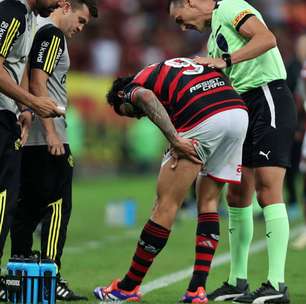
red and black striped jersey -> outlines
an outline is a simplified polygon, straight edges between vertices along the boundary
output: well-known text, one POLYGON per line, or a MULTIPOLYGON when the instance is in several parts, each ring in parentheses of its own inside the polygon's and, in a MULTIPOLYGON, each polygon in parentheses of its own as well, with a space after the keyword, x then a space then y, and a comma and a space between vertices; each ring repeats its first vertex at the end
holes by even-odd
POLYGON ((226 77, 221 71, 197 64, 192 59, 186 58, 175 58, 156 64, 150 65, 138 73, 130 84, 124 90, 126 94, 128 102, 133 102, 133 94, 140 86, 153 91, 167 111, 174 126, 180 132, 186 131, 192 128, 209 117, 220 112, 235 108, 247 109, 240 96, 236 93, 226 77))

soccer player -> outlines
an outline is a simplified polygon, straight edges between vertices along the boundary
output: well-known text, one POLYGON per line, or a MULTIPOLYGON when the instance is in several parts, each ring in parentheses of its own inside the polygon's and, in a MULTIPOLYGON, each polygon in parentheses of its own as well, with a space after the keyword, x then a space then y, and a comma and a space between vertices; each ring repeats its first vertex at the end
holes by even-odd
MULTIPOLYGON (((47 17, 59 4, 59 0, 39 0, 35 1, 31 0, 5 0, 0 2, 0 140, 0 219, 0 259, 2 256, 5 242, 12 218, 12 214, 18 193, 19 183, 20 159, 20 153, 19 148, 23 142, 26 131, 31 123, 32 115, 29 109, 30 106, 37 114, 46 117, 64 114, 56 108, 56 104, 48 97, 37 97, 31 94, 26 90, 27 78, 27 73, 24 73, 28 54, 30 50, 36 21, 35 14, 40 14, 47 17), (17 118, 17 113, 21 110, 18 121, 17 118)), ((5 293, 3 290, 3 281, 1 278, 0 283, 0 300, 5 298, 5 293)))
POLYGON ((157 184, 157 198, 150 218, 142 230, 130 268, 122 280, 114 280, 109 287, 98 287, 93 291, 98 299, 110 301, 139 301, 141 297, 139 291, 140 285, 155 258, 166 244, 177 213, 192 183, 197 179, 198 220, 195 249, 195 261, 193 275, 188 290, 182 299, 182 303, 207 303, 205 284, 212 258, 218 243, 219 235, 219 223, 217 209, 219 194, 225 182, 240 184, 242 147, 246 132, 248 123, 246 108, 239 95, 235 92, 222 72, 194 62, 188 58, 176 58, 149 66, 133 77, 120 78, 115 81, 108 95, 108 101, 119 115, 139 118, 146 115, 161 130, 172 146, 169 152, 165 154, 160 171, 157 184))
MULTIPOLYGON (((68 141, 66 129, 67 125, 64 117, 59 118, 39 119, 34 120, 26 143, 22 150, 21 175, 21 186, 19 198, 11 230, 12 248, 12 255, 30 256, 32 251, 33 233, 38 223, 42 221, 41 244, 41 252, 42 258, 48 258, 54 260, 60 270, 61 264, 61 258, 66 237, 67 228, 71 212, 72 202, 71 194, 72 190, 73 160, 68 141)), ((29 58, 30 66, 30 91, 36 96, 48 96, 56 101, 59 106, 67 108, 68 102, 66 87, 66 79, 70 62, 66 39, 82 31, 84 27, 92 17, 97 17, 97 6, 95 0, 70 0, 64 2, 62 7, 55 10, 49 18, 39 19, 39 28, 35 36, 29 58)), ((56 290, 56 296, 58 300, 71 301, 88 299, 74 293, 68 286, 67 282, 58 274, 59 278, 56 290)))
POLYGON ((228 280, 219 288, 209 295, 210 299, 217 300, 232 299, 240 295, 235 301, 241 303, 263 303, 273 299, 273 303, 288 303, 289 301, 284 275, 286 257, 289 235, 289 227, 288 218, 282 194, 283 184, 286 168, 290 166, 290 153, 297 119, 294 101, 286 83, 286 71, 273 34, 266 26, 260 13, 244 0, 225 0, 221 1, 207 0, 169 0, 169 11, 171 16, 180 26, 182 30, 196 30, 201 32, 210 26, 212 31, 208 43, 208 57, 196 58, 198 62, 221 69, 230 79, 235 89, 240 93, 248 108, 250 123, 243 150, 242 165, 242 181, 240 185, 230 185, 227 197, 229 205, 229 234, 231 254, 231 268, 228 280), (257 193, 257 199, 263 209, 266 228, 266 235, 269 265, 268 280, 255 292, 249 293, 247 278, 247 265, 249 249, 253 234, 252 197, 255 189, 257 193))

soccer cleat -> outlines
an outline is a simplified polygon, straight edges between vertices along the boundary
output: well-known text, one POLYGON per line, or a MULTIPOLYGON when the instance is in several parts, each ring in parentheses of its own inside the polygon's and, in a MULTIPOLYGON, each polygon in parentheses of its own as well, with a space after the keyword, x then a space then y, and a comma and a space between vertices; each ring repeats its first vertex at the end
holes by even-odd
POLYGON ((198 287, 198 289, 194 292, 187 291, 179 303, 208 303, 208 300, 206 292, 204 288, 202 287, 198 287))
POLYGON ((67 281, 62 278, 60 278, 57 283, 56 290, 56 300, 67 301, 88 301, 88 298, 84 296, 81 296, 73 292, 68 286, 68 285, 67 281))
POLYGON ((0 302, 5 302, 9 301, 7 299, 7 289, 5 279, 3 276, 0 276, 0 302))
POLYGON ((268 304, 281 303, 290 303, 287 286, 283 283, 279 283, 279 290, 276 290, 269 281, 266 283, 262 283, 262 286, 255 291, 238 297, 233 300, 234 303, 248 303, 265 304, 270 303, 268 304))
POLYGON ((96 287, 94 291, 95 292, 93 292, 97 299, 108 302, 115 302, 120 301, 120 302, 124 301, 129 302, 141 302, 140 286, 136 286, 133 291, 127 291, 123 290, 118 287, 119 279, 115 279, 108 287, 96 287))
POLYGON ((224 282, 223 285, 207 295, 208 299, 214 301, 228 301, 232 300, 237 297, 249 292, 249 286, 246 279, 239 279, 238 277, 237 281, 237 285, 235 286, 231 285, 227 282, 224 282))

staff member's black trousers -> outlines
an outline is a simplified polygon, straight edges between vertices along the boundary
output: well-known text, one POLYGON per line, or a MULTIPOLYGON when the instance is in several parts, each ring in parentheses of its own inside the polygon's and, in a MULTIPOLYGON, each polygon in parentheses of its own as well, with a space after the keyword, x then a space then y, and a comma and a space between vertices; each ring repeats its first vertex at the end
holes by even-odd
POLYGON ((70 150, 69 145, 65 144, 65 155, 59 156, 54 156, 49 153, 47 145, 37 146, 28 146, 24 147, 22 152, 21 173, 21 184, 19 197, 11 230, 12 249, 11 254, 28 256, 31 255, 33 242, 33 233, 40 222, 42 223, 41 238, 41 254, 42 258, 48 258, 54 260, 60 269, 61 263, 61 258, 66 237, 68 223, 70 218, 72 205, 72 189, 73 161, 70 150))
POLYGON ((19 190, 20 168, 21 153, 20 148, 20 128, 17 124, 17 120, 15 114, 6 110, 0 110, 0 260, 2 256, 6 238, 14 215, 14 210, 19 190))

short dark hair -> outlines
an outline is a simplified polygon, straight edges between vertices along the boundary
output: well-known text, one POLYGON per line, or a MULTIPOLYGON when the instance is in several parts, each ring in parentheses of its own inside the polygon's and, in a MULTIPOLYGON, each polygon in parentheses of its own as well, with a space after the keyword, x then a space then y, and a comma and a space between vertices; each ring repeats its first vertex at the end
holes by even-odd
POLYGON ((97 4, 96 0, 70 0, 71 5, 72 9, 77 9, 83 5, 85 5, 88 7, 90 14, 92 17, 97 18, 98 16, 98 11, 97 4))
POLYGON ((117 114, 122 115, 122 114, 120 111, 120 105, 123 104, 123 99, 118 96, 118 92, 123 90, 134 78, 134 76, 130 76, 122 78, 120 77, 116 79, 113 83, 111 88, 107 94, 106 96, 107 98, 108 103, 112 106, 117 114))
POLYGON ((182 0, 168 0, 167 9, 168 13, 170 13, 170 9, 171 3, 175 4, 179 4, 180 2, 180 4, 184 1, 182 0))

